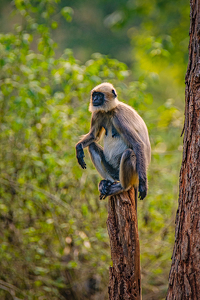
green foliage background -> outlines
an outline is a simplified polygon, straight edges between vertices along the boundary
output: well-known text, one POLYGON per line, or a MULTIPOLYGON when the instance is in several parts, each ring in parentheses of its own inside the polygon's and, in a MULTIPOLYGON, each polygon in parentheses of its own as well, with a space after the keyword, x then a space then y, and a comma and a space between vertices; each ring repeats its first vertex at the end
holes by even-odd
POLYGON ((112 1, 67 1, 50 0, 15 0, 12 8, 9 0, 1 2, 0 67, 0 244, 0 299, 96 299, 107 299, 108 269, 111 263, 109 241, 106 227, 107 211, 107 201, 99 202, 97 186, 100 178, 86 154, 87 170, 83 171, 76 162, 74 147, 81 135, 87 133, 90 125, 90 114, 88 110, 90 90, 96 85, 104 81, 112 82, 116 88, 120 99, 135 108, 144 119, 148 127, 152 146, 152 161, 148 171, 149 185, 148 197, 138 203, 138 214, 141 254, 143 299, 164 299, 166 294, 170 261, 174 239, 174 224, 178 193, 178 177, 180 166, 182 146, 181 132, 183 124, 184 76, 186 70, 189 23, 189 3, 185 1, 146 0, 112 1), (10 17, 8 13, 14 9, 13 20, 11 28, 3 22, 10 17))

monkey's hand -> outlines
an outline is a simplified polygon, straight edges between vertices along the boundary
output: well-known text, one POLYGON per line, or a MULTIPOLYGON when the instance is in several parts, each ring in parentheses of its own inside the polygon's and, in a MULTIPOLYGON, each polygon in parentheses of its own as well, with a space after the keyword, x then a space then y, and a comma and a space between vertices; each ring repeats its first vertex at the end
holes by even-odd
POLYGON ((146 197, 147 193, 147 180, 140 179, 139 182, 139 199, 142 200, 146 197))
POLYGON ((76 155, 79 165, 84 169, 86 169, 86 164, 83 158, 85 157, 82 145, 81 143, 80 143, 76 145, 76 155))
POLYGON ((113 183, 109 180, 101 180, 100 184, 99 182, 99 186, 98 189, 99 187, 100 197, 99 195, 100 200, 105 199, 108 195, 109 189, 112 184, 113 183))

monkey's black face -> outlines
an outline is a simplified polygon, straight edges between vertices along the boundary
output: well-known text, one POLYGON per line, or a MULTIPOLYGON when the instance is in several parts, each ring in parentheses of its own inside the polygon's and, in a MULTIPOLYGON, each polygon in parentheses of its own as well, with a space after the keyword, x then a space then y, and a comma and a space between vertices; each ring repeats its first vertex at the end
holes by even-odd
POLYGON ((105 100, 104 94, 100 92, 93 92, 92 95, 92 102, 93 106, 100 106, 104 104, 105 100))

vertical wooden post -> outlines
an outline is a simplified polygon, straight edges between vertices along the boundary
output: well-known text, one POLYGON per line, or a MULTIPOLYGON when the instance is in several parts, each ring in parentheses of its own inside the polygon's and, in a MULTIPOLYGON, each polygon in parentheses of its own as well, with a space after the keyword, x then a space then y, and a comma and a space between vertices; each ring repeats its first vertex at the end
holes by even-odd
POLYGON ((108 291, 110 300, 141 300, 141 286, 140 263, 140 254, 138 230, 137 215, 135 204, 135 192, 133 188, 126 192, 124 192, 109 198, 108 207, 108 213, 107 226, 110 239, 111 251, 111 257, 113 264, 109 271, 109 284, 108 291))

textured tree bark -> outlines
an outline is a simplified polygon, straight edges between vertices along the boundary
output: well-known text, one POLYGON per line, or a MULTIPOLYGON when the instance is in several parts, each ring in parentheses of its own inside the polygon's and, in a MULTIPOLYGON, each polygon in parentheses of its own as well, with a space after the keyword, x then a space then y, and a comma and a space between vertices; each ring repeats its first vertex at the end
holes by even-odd
POLYGON ((169 276, 169 285, 166 299, 170 300, 174 299, 179 300, 189 299, 194 300, 200 300, 200 0, 190 0, 191 10, 189 56, 189 61, 186 76, 185 107, 185 113, 183 157, 180 174, 179 191, 179 204, 176 219, 175 242, 172 258, 172 264, 169 276))
POLYGON ((137 214, 135 204, 135 193, 133 188, 127 192, 120 193, 119 195, 111 196, 108 203, 108 213, 107 226, 110 239, 111 251, 111 256, 113 264, 109 271, 109 300, 141 300, 141 286, 140 263, 140 255, 138 231, 137 218, 137 214))

